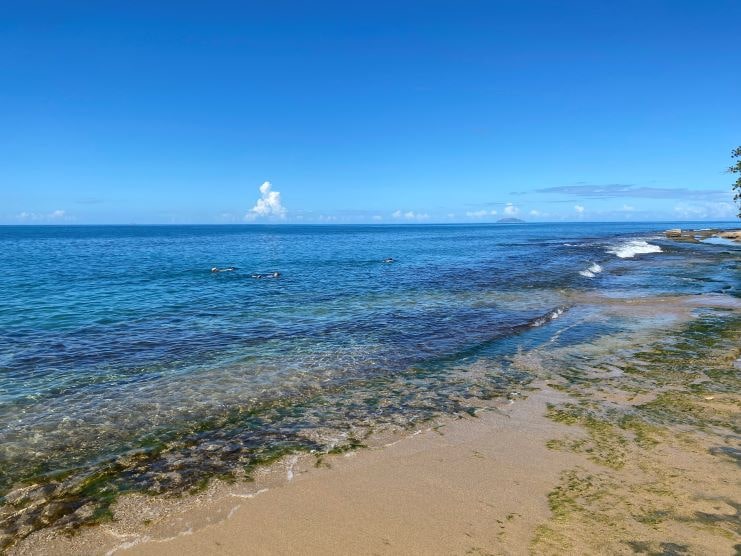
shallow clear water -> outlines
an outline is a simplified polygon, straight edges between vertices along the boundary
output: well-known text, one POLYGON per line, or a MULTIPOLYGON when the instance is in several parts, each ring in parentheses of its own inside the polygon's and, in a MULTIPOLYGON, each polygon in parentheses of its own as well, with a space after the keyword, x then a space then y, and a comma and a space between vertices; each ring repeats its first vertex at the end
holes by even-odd
MULTIPOLYGON (((508 368, 506 357, 524 345, 544 339, 554 322, 576 322, 586 309, 574 303, 575 293, 592 292, 614 297, 739 292, 739 251, 735 246, 666 242, 660 231, 677 225, 664 224, 547 224, 456 226, 258 226, 0 227, 0 486, 4 492, 21 482, 44 477, 89 475, 91 470, 104 469, 118 489, 164 490, 194 484, 201 476, 247 465, 278 449, 323 449, 363 428, 390 422, 403 426, 441 411, 461 411, 466 397, 495 395, 528 378, 508 368), (255 279, 253 273, 281 272, 280 278, 255 279), (234 272, 212 273, 211 267, 238 267, 234 272)), ((630 324, 616 322, 565 330, 558 342, 580 341, 630 324)))

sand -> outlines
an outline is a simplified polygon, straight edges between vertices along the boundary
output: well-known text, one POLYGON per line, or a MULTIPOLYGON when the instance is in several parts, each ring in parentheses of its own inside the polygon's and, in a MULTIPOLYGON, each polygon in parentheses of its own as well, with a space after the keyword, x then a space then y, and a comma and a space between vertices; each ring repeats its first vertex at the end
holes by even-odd
POLYGON ((253 554, 692 554, 735 554, 741 544, 741 482, 739 472, 741 409, 741 307, 738 300, 721 294, 677 299, 609 300, 606 314, 626 312, 641 320, 669 314, 674 327, 686 326, 681 338, 666 330, 660 343, 613 337, 586 345, 537 349, 517 356, 515 364, 538 378, 512 400, 493 402, 474 417, 443 417, 417 430, 371 437, 364 448, 343 455, 292 455, 259 472, 254 483, 213 483, 205 492, 184 498, 124 495, 114 509, 115 521, 64 536, 57 531, 38 531, 11 549, 11 554, 95 554, 150 555, 253 554))
POLYGON ((550 516, 547 494, 558 482, 562 472, 580 462, 576 454, 554 452, 546 447, 547 440, 564 432, 568 428, 545 417, 546 404, 561 401, 564 395, 544 388, 524 399, 481 414, 476 418, 444 419, 439 424, 367 449, 326 458, 319 468, 314 457, 288 458, 257 479, 257 484, 217 488, 195 505, 148 527, 139 523, 140 532, 126 532, 127 524, 105 525, 72 537, 58 537, 27 543, 21 553, 61 554, 65 553, 176 554, 404 554, 518 554, 528 544, 537 525, 550 516), (207 524, 215 516, 221 516, 221 522, 207 524))

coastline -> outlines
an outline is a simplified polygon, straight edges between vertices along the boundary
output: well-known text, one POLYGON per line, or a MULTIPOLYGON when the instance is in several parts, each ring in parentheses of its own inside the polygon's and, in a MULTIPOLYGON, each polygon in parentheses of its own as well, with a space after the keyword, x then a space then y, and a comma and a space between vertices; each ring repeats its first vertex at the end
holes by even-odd
POLYGON ((715 229, 711 228, 705 229, 685 229, 676 228, 666 230, 664 233, 667 239, 684 242, 697 243, 709 240, 720 239, 721 241, 726 240, 738 243, 741 243, 741 229, 715 229))
MULTIPOLYGON (((339 553, 487 553, 497 547, 516 554, 528 543, 536 526, 550 515, 546 495, 557 483, 562 472, 579 463, 578 455, 553 452, 545 445, 550 438, 567 433, 568 427, 544 416, 548 404, 565 402, 564 393, 542 386, 522 400, 511 403, 501 402, 479 412, 477 418, 445 417, 407 434, 375 437, 368 448, 325 457, 318 467, 315 458, 307 455, 287 457, 256 475, 254 484, 214 484, 208 491, 186 502, 182 511, 167 512, 161 522, 147 526, 142 521, 114 526, 104 524, 68 537, 41 532, 12 550, 11 554, 100 554, 307 553, 316 554, 339 553), (491 525, 497 524, 493 543, 491 525)), ((140 505, 150 502, 133 498, 122 500, 121 514, 147 515, 140 505)))
POLYGON ((738 448, 733 442, 741 401, 738 372, 741 303, 729 296, 690 296, 685 298, 612 300, 608 311, 646 318, 660 312, 676 321, 663 337, 630 347, 631 338, 609 339, 607 346, 573 347, 519 354, 515 364, 533 373, 537 380, 512 399, 485 403, 475 417, 444 417, 407 433, 368 438, 368 448, 317 458, 311 455, 289 456, 257 474, 254 483, 215 483, 202 494, 176 499, 127 496, 117 503, 114 522, 81 529, 73 537, 41 530, 12 548, 10 554, 94 554, 309 553, 419 553, 520 554, 531 550, 538 554, 585 553, 627 553, 675 550, 691 554, 732 553, 736 535, 734 506, 741 498, 737 475, 738 448))

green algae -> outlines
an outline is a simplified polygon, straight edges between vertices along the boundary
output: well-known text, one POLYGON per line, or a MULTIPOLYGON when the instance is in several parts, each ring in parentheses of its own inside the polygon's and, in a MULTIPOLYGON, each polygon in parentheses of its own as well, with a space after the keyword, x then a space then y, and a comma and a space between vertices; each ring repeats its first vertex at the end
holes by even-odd
MULTIPOLYGON (((548 405, 546 416, 557 422, 569 425, 579 425, 585 429, 589 437, 589 441, 572 441, 559 445, 559 449, 567 449, 579 453, 585 453, 593 462, 606 466, 618 469, 624 465, 625 453, 624 446, 627 440, 617 430, 615 426, 608 420, 592 413, 583 405, 568 403, 561 406, 548 405)), ((556 447, 553 443, 550 447, 556 447)))
MULTIPOLYGON (((693 432, 715 434, 719 439, 729 434, 738 434, 741 376, 734 364, 740 353, 741 319, 729 313, 706 312, 675 333, 635 352, 623 354, 631 364, 620 364, 624 374, 619 380, 604 381, 601 387, 589 387, 586 381, 568 381, 574 370, 556 373, 567 380, 557 389, 568 394, 572 401, 547 406, 547 416, 554 421, 583 430, 586 438, 555 438, 546 443, 548 448, 580 453, 604 467, 605 471, 590 475, 575 469, 566 471, 548 497, 553 518, 537 527, 531 546, 532 553, 557 554, 577 551, 575 542, 586 543, 596 552, 611 550, 599 541, 601 536, 614 537, 611 541, 646 547, 649 553, 687 553, 691 546, 665 542, 630 540, 631 522, 660 531, 666 522, 682 523, 729 540, 733 538, 729 521, 738 518, 722 513, 705 515, 701 512, 681 516, 672 511, 678 502, 681 473, 665 466, 658 455, 646 457, 666 441, 688 446, 692 451, 704 450, 694 438, 693 432), (619 455, 625 456, 624 463, 637 467, 648 478, 627 487, 615 472, 621 468, 619 455), (610 403, 610 393, 627 393, 628 404, 610 403), (639 393, 651 398, 644 403, 629 405, 639 393), (574 536, 577 530, 584 532, 582 537, 574 536)), ((719 449, 711 453, 722 457, 725 452, 719 449)), ((729 505, 738 509, 738 504, 728 501, 729 505)))
POLYGON ((633 434, 634 441, 642 448, 647 449, 652 448, 659 444, 660 440, 664 433, 664 429, 660 427, 651 424, 634 414, 628 414, 623 416, 619 419, 618 426, 624 430, 629 431, 633 434))

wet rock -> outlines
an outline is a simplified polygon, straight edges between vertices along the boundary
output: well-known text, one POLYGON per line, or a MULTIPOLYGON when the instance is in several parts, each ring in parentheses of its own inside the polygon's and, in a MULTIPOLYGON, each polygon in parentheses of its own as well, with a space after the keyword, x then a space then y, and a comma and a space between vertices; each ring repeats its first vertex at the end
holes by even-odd
POLYGON ((40 521, 45 524, 49 524, 55 521, 58 517, 64 513, 65 509, 65 505, 60 502, 51 502, 44 508, 39 517, 40 521))
POLYGON ((58 485, 54 483, 48 483, 46 484, 35 484, 22 487, 8 493, 5 497, 6 502, 12 505, 25 505, 34 502, 44 501, 56 492, 58 485))
POLYGON ((672 238, 681 237, 682 235, 682 230, 677 228, 678 229, 670 229, 665 231, 665 236, 668 238, 672 238))
POLYGON ((741 242, 741 230, 730 230, 728 231, 724 231, 717 234, 719 237, 723 238, 741 242))
POLYGON ((76 520, 79 520, 79 522, 84 522, 90 520, 94 516, 97 506, 94 502, 88 502, 77 509, 73 514, 76 520))

